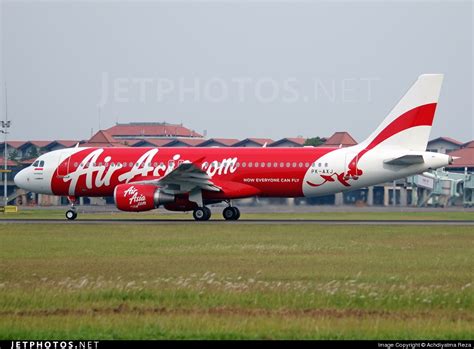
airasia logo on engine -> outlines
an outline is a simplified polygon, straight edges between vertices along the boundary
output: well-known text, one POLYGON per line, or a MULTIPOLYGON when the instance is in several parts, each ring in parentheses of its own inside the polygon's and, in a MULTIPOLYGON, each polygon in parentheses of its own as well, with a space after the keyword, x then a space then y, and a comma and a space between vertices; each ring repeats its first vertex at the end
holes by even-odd
POLYGON ((117 208, 123 211, 144 211, 151 210, 155 208, 154 196, 157 189, 156 186, 143 184, 138 184, 134 185, 130 184, 121 184, 123 185, 118 185, 115 189, 114 197, 117 208))
POLYGON ((130 208, 138 208, 141 206, 146 206, 147 202, 145 195, 140 194, 138 190, 138 189, 133 186, 130 187, 124 191, 123 197, 128 199, 130 208))

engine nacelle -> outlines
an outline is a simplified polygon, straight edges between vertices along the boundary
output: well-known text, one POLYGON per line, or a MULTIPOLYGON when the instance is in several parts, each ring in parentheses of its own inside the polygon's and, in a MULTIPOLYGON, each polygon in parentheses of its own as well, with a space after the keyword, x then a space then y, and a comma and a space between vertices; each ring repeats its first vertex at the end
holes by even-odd
POLYGON ((146 184, 122 184, 115 187, 114 194, 114 198, 117 208, 123 211, 146 211, 154 209, 163 204, 172 203, 175 201, 174 195, 163 193, 157 186, 146 184))

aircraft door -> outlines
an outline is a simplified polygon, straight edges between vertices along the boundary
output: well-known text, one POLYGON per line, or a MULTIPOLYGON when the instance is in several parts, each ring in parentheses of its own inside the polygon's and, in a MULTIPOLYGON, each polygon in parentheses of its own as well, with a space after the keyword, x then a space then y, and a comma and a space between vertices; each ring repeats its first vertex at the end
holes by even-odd
POLYGON ((57 175, 58 177, 62 177, 66 176, 69 172, 71 156, 68 154, 64 152, 61 152, 58 163, 57 171, 57 175))

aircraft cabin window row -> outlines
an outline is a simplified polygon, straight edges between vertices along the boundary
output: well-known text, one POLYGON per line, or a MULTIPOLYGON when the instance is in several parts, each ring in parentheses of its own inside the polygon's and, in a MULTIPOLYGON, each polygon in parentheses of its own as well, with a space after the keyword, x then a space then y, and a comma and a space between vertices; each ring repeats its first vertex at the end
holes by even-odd
MULTIPOLYGON (((296 168, 323 167, 328 167, 328 163, 313 163, 311 164, 307 162, 291 162, 279 162, 281 163, 273 162, 242 162, 235 163, 235 167, 253 167, 257 168, 259 167, 266 168, 264 167, 272 168, 270 167, 276 168, 280 167, 281 168, 296 168)), ((129 167, 131 168, 139 164, 131 162, 117 163, 99 163, 85 164, 76 162, 72 165, 75 167, 82 166, 82 167, 89 166, 95 167, 108 166, 112 167, 119 166, 124 168, 129 167)), ((156 162, 154 163, 141 164, 139 167, 141 168, 145 166, 150 167, 165 167, 165 164, 163 162, 159 163, 156 162)), ((213 162, 212 161, 211 165, 216 166, 224 166, 228 163, 213 162)), ((44 161, 38 162, 37 160, 32 166, 44 166, 44 161)), ((168 167, 175 166, 174 161, 168 161, 168 167)), ((183 163, 183 161, 179 161, 178 164, 179 165, 183 163)), ((232 166, 232 163, 228 164, 232 166)))

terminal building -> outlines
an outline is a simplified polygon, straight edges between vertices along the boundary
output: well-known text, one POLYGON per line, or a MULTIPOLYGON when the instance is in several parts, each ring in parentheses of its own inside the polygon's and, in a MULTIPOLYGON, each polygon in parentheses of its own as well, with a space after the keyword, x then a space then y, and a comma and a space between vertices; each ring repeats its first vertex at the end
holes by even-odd
MULTIPOLYGON (((246 138, 241 140, 229 138, 208 138, 180 124, 160 123, 139 123, 117 124, 105 130, 100 130, 87 140, 39 140, 19 141, 15 140, 6 142, 8 157, 8 168, 13 171, 8 174, 8 197, 11 203, 19 205, 53 205, 68 204, 67 199, 51 196, 24 192, 16 187, 13 182, 13 176, 23 168, 30 165, 38 155, 54 150, 77 146, 92 147, 292 147, 305 147, 306 138, 299 137, 289 137, 276 140, 265 138, 246 138)), ((337 194, 313 198, 281 199, 262 199, 246 200, 249 204, 262 203, 300 205, 329 205, 386 206, 444 206, 455 205, 474 206, 474 140, 464 143, 448 137, 439 137, 428 142, 427 149, 429 151, 449 154, 456 158, 453 164, 441 170, 428 174, 427 173, 394 182, 337 194)), ((318 146, 331 147, 348 147, 358 143, 348 132, 335 132, 331 137, 321 138, 323 143, 318 146)), ((113 203, 112 198, 81 198, 81 204, 100 204, 113 203)), ((5 143, 0 143, 0 154, 4 154, 5 143)), ((0 157, 0 164, 4 164, 4 159, 0 157)))

